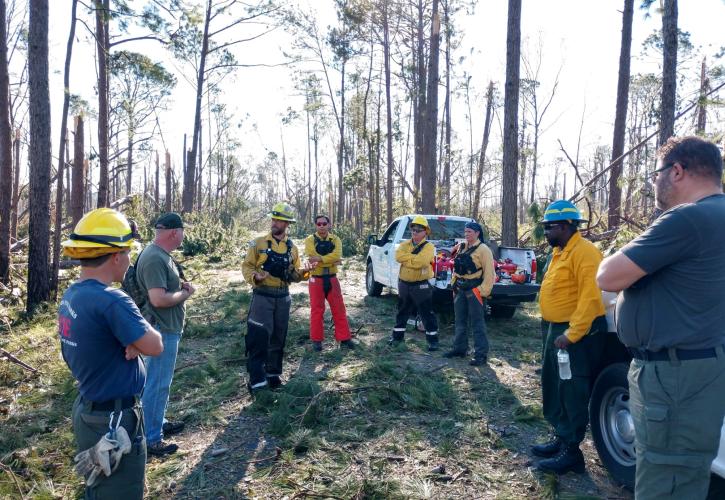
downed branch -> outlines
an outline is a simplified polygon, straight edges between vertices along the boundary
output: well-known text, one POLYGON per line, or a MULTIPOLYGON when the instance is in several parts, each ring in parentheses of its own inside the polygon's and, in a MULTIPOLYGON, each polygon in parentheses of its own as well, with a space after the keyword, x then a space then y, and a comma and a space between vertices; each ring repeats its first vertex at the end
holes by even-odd
POLYGON ((9 361, 22 367, 34 373, 38 373, 38 369, 35 368, 22 361, 4 349, 0 347, 0 355, 6 357, 9 361))

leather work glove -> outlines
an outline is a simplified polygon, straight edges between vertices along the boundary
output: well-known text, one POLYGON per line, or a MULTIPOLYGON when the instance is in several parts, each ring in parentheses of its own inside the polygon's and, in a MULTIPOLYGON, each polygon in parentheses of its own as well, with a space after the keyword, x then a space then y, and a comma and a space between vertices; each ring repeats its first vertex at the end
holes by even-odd
POLYGON ((106 434, 92 447, 77 454, 74 459, 76 473, 84 477, 88 487, 92 487, 102 478, 101 473, 107 477, 111 475, 119 465, 122 455, 129 452, 131 448, 131 443, 126 430, 120 426, 116 431, 116 439, 111 439, 110 433, 106 434))

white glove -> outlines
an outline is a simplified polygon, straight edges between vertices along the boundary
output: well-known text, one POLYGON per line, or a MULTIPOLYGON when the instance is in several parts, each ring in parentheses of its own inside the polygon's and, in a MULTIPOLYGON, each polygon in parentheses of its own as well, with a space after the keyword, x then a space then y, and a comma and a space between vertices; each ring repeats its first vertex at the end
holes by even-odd
POLYGON ((101 473, 105 474, 105 476, 110 476, 111 470, 110 456, 109 452, 117 447, 117 441, 111 439, 107 433, 92 447, 77 454, 74 459, 75 463, 75 471, 85 478, 87 487, 93 487, 97 482, 101 473))

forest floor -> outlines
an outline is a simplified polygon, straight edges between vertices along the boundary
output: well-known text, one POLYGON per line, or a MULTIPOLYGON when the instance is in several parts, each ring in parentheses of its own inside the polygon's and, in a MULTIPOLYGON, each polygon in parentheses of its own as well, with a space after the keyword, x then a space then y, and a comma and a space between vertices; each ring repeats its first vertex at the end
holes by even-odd
MULTIPOLYGON (((404 345, 390 348, 387 343, 396 307, 396 295, 385 292, 375 299, 364 294, 364 261, 349 258, 339 275, 357 350, 339 350, 334 341, 330 317, 326 312, 326 339, 322 353, 312 352, 308 338, 309 301, 305 282, 292 286, 292 310, 285 361, 285 387, 250 398, 245 386, 243 325, 251 294, 241 275, 239 261, 211 265, 194 259, 190 265, 192 279, 201 286, 188 307, 188 324, 181 342, 169 408, 169 418, 186 421, 186 431, 172 438, 181 448, 174 456, 149 461, 146 481, 148 498, 340 498, 466 498, 629 499, 633 496, 612 481, 599 461, 589 436, 583 446, 588 472, 558 477, 538 473, 528 445, 547 439, 547 428, 541 413, 539 378, 535 371, 541 361, 537 306, 524 307, 510 320, 488 319, 488 333, 491 349, 488 367, 474 368, 465 359, 447 360, 440 355, 450 346, 453 334, 452 315, 444 308, 439 312, 442 350, 433 354, 426 352, 424 335, 409 328, 404 345)), ((83 493, 81 481, 72 473, 73 439, 68 415, 77 390, 59 354, 52 309, 38 320, 0 339, 1 346, 42 371, 37 376, 7 362, 0 365, 0 497, 73 498, 83 493)))

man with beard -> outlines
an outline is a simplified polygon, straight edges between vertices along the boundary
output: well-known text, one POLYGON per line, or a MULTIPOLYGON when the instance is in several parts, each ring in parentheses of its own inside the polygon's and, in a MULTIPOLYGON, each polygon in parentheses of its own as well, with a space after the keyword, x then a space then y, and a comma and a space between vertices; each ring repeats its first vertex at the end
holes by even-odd
POLYGON ((657 208, 663 212, 644 232, 602 263, 597 278, 600 288, 609 291, 621 291, 617 305, 618 336, 633 356, 628 376, 630 395, 629 406, 634 424, 637 457, 635 495, 638 500, 674 498, 703 499, 707 495, 710 477, 710 465, 717 454, 725 407, 725 275, 720 271, 725 245, 725 197, 722 191, 723 163, 721 153, 715 145, 697 137, 673 138, 658 150, 658 167, 653 173, 657 208))
POLYGON ((561 474, 571 471, 582 473, 585 467, 583 456, 579 446, 585 436, 588 420, 588 406, 593 378, 598 372, 607 329, 604 305, 596 281, 596 273, 602 258, 600 251, 590 242, 582 237, 578 230, 579 223, 584 221, 575 205, 567 200, 558 200, 547 206, 543 220, 545 237, 553 249, 552 256, 542 283, 539 298, 542 321, 541 326, 544 339, 541 381, 544 416, 554 430, 555 438, 550 442, 533 446, 531 450, 534 455, 546 458, 538 463, 539 470, 561 474), (568 377, 559 373, 557 356, 559 349, 568 352, 571 373, 568 377))
POLYGON ((271 220, 271 231, 267 235, 259 237, 251 241, 244 260, 242 268, 244 278, 253 288, 252 300, 250 304, 247 321, 246 348, 248 357, 247 366, 249 377, 248 388, 251 393, 267 388, 275 389, 282 386, 283 358, 288 326, 291 300, 289 292, 289 284, 309 278, 309 271, 315 267, 317 263, 310 263, 301 268, 297 248, 287 236, 287 229, 290 223, 295 223, 293 209, 286 203, 277 203, 270 214, 271 220))

